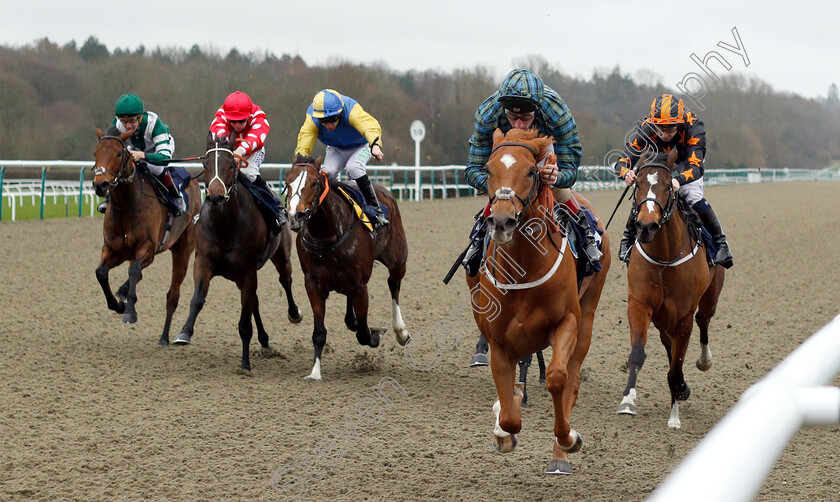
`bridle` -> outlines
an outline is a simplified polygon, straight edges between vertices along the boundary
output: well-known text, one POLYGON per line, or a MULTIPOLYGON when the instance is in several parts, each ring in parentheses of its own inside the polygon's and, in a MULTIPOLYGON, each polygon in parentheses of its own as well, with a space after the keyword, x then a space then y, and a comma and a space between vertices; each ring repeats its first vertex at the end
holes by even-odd
MULTIPOLYGON (((532 166, 528 174, 534 178, 528 196, 523 198, 510 187, 500 187, 489 200, 490 206, 499 200, 511 200, 515 198, 521 202, 523 209, 517 212, 516 216, 517 220, 521 220, 523 213, 525 207, 531 205, 538 191, 539 185, 538 171, 536 166, 532 166)), ((507 146, 514 146, 526 148, 534 155, 535 161, 539 156, 537 150, 528 144, 516 142, 506 142, 496 145, 491 152, 491 157, 499 148, 507 146)))
MULTIPOLYGON (((316 174, 318 195, 312 199, 301 220, 302 223, 306 223, 317 208, 324 200, 330 190, 328 178, 323 172, 318 172, 315 165, 311 163, 297 163, 292 166, 292 170, 296 167, 303 167, 306 171, 308 180, 309 174, 309 169, 312 168, 316 174)), ((295 193, 291 193, 292 186, 289 186, 290 196, 286 199, 290 201, 296 196, 301 197, 303 189, 306 183, 299 184, 295 193)))
MULTIPOLYGON (((634 219, 638 217, 639 207, 645 202, 652 202, 660 208, 661 214, 659 221, 657 223, 660 227, 664 226, 670 219, 676 206, 676 194, 671 183, 667 183, 668 197, 668 201, 664 206, 656 197, 647 197, 639 201, 635 202, 633 211, 634 215, 634 219)), ((666 165, 658 163, 650 163, 642 166, 638 172, 646 168, 665 169, 670 174, 672 169, 666 165)), ((636 193, 638 189, 638 181, 636 185, 637 190, 634 190, 633 197, 635 201, 636 193)))
POLYGON ((116 174, 102 166, 94 166, 92 170, 95 176, 103 175, 112 178, 107 182, 112 188, 121 183, 130 183, 135 177, 137 170, 134 168, 129 176, 125 176, 125 172, 130 163, 134 163, 123 139, 118 136, 104 135, 99 138, 99 143, 107 139, 115 140, 119 142, 122 147, 120 154, 120 166, 116 174))
MULTIPOLYGON (((240 163, 233 151, 227 148, 219 147, 217 142, 216 147, 207 150, 205 154, 205 158, 211 153, 217 153, 214 157, 214 176, 206 186, 206 190, 216 179, 220 182, 225 190, 224 197, 225 202, 229 201, 231 191, 237 183, 237 177, 240 167, 240 163), (233 160, 234 176, 230 186, 226 185, 219 175, 219 157, 218 152, 224 152, 230 154, 233 160)), ((245 161, 246 167, 247 165, 247 161, 245 161)))

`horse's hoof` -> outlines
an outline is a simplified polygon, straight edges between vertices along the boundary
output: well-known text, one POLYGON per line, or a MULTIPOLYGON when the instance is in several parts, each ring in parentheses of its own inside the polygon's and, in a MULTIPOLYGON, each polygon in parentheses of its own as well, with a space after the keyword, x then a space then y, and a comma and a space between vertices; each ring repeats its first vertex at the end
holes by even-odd
POLYGON ((306 381, 313 382, 320 382, 321 380, 320 378, 316 378, 310 375, 308 375, 302 378, 306 381))
POLYGON ((133 324, 137 322, 137 314, 135 313, 129 313, 127 312, 123 314, 122 319, 122 323, 125 324, 133 324))
POLYGON ((252 373, 250 369, 240 368, 237 370, 237 374, 250 377, 252 376, 252 373))
POLYGON ((706 362, 700 361, 702 360, 698 358, 697 362, 696 360, 696 365, 699 370, 704 372, 709 370, 710 369, 712 365, 711 361, 706 362))
POLYGON ((411 339, 409 332, 405 329, 399 330, 395 329, 395 334, 396 340, 400 346, 405 346, 411 339))
POLYGON ((511 434, 508 436, 500 437, 493 434, 493 442, 495 450, 500 453, 509 453, 513 451, 518 444, 518 440, 516 434, 511 434))
POLYGON ((690 388, 687 383, 685 383, 683 389, 675 396, 677 400, 681 401, 685 401, 686 400, 690 397, 691 393, 691 392, 690 388))
POLYGON ((569 435, 574 438, 572 445, 567 448, 560 445, 555 436, 555 444, 559 449, 564 451, 568 453, 575 453, 579 451, 582 447, 583 442, 582 437, 575 429, 571 429, 569 435))
POLYGON ((381 337, 387 332, 387 328, 380 329, 370 329, 370 339, 368 344, 366 344, 372 348, 375 348, 379 346, 381 341, 381 337))
POLYGON ((264 357, 271 357, 275 356, 276 352, 272 347, 268 346, 265 346, 260 348, 260 354, 264 357))
POLYGON ((635 404, 629 403, 621 403, 616 413, 619 414, 633 415, 637 415, 637 412, 635 404))
POLYGON ((527 401, 522 401, 520 405, 520 407, 524 409, 529 408, 529 405, 527 401))
POLYGON ((163 337, 159 340, 158 345, 158 346, 164 348, 168 348, 170 344, 168 338, 163 338, 163 337))
POLYGON ((172 344, 177 345, 189 345, 191 342, 191 336, 187 334, 182 332, 172 341, 172 344))
POLYGON ((293 316, 292 314, 288 314, 288 318, 291 323, 294 324, 299 324, 302 320, 302 315, 299 309, 297 309, 297 313, 293 316))
POLYGON ((564 459, 551 459, 545 471, 546 475, 553 474, 568 475, 572 474, 571 467, 568 461, 564 459))
POLYGON ((487 354, 477 353, 472 356, 472 358, 469 367, 474 367, 487 366, 489 365, 489 361, 486 355, 487 354))

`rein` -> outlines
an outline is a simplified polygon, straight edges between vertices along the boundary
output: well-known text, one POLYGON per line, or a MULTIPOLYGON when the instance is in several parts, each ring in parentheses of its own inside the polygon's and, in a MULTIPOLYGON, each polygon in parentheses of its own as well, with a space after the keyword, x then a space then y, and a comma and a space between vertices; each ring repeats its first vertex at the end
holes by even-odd
MULTIPOLYGON (((314 240, 311 237, 307 238, 306 231, 308 228, 309 219, 303 222, 303 228, 300 234, 302 242, 309 248, 315 251, 325 252, 334 250, 346 241, 361 222, 361 219, 356 219, 352 225, 346 230, 342 234, 336 242, 321 243, 314 240)), ((317 175, 319 185, 322 178, 324 182, 324 187, 317 199, 317 207, 320 207, 331 190, 328 177, 324 171, 320 171, 317 175)), ((297 163, 292 167, 303 167, 307 169, 307 177, 309 168, 315 169, 315 165, 311 163, 297 163)), ((316 210, 316 201, 314 197, 309 206, 308 211, 310 215, 314 214, 316 210)), ((298 186, 297 191, 289 197, 289 201, 296 195, 300 198, 304 185, 303 183, 298 186)))
MULTIPOLYGON (((534 175, 534 181, 529 192, 528 196, 524 198, 519 195, 509 187, 501 187, 490 198, 489 202, 491 205, 498 200, 511 200, 515 197, 522 203, 523 208, 530 205, 538 190, 539 186, 538 170, 534 167, 528 173, 534 175)), ((500 148, 506 146, 514 146, 526 148, 534 155, 535 161, 539 156, 537 150, 528 144, 517 142, 504 142, 493 147, 491 155, 500 148)), ((517 213, 517 217, 521 217, 522 211, 517 213)))

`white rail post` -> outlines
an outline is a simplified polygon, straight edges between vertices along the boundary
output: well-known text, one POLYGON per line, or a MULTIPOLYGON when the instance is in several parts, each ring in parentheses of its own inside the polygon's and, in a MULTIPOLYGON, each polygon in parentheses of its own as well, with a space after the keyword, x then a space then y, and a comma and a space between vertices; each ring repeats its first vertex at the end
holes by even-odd
MULTIPOLYGON (((419 120, 414 120, 410 126, 410 134, 415 143, 415 167, 420 168, 420 142, 424 139, 426 132, 423 122, 419 120)), ((415 201, 422 201, 421 176, 421 171, 418 169, 415 170, 415 201)))

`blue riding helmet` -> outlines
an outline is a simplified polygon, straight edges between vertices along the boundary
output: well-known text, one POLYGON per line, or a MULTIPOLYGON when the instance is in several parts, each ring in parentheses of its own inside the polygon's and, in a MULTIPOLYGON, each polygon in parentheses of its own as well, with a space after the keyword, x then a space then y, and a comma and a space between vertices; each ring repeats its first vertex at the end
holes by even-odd
POLYGON ((313 111, 312 116, 319 119, 340 114, 344 108, 344 103, 340 95, 337 91, 330 89, 324 89, 316 94, 313 99, 313 111))
POLYGON ((501 83, 498 92, 498 101, 507 109, 517 108, 523 112, 536 110, 544 96, 544 86, 543 82, 539 76, 528 70, 522 69, 515 69, 510 72, 501 83))

